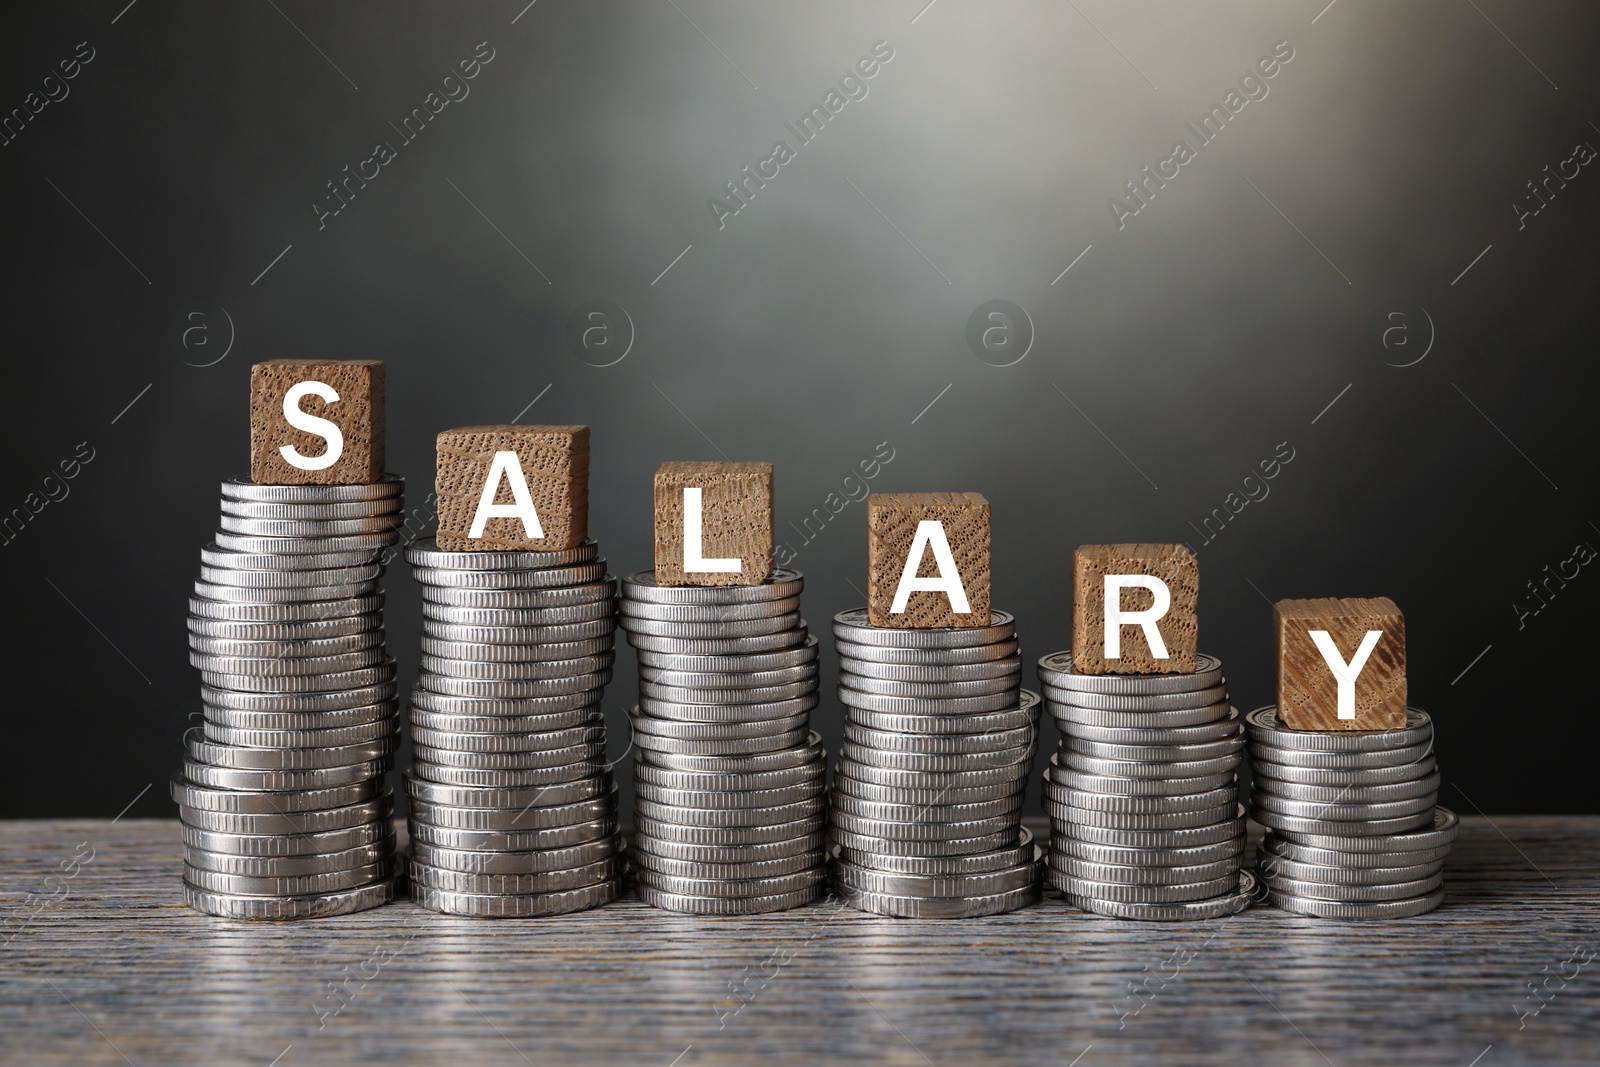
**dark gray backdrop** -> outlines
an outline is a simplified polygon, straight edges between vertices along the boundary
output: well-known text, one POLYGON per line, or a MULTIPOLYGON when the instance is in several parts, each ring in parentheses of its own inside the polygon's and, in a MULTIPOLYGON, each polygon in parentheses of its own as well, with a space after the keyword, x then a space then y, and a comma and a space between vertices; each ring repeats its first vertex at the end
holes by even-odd
MULTIPOLYGON (((383 358, 389 369, 389 461, 418 505, 431 488, 433 434, 465 422, 582 422, 593 426, 591 528, 618 573, 650 565, 650 472, 665 458, 766 459, 776 464, 778 535, 796 549, 812 628, 864 598, 864 506, 827 498, 883 441, 894 452, 872 489, 983 491, 994 505, 995 605, 1016 612, 1029 658, 1068 644, 1069 550, 1080 542, 1188 540, 1202 557, 1201 649, 1221 655, 1242 708, 1272 700, 1271 598, 1387 594, 1408 614, 1411 698, 1436 716, 1447 803, 1466 811, 1592 811, 1594 577, 1574 546, 1600 543, 1593 497, 1597 172, 1573 156, 1580 141, 1600 145, 1592 6, 1477 0, 1399 3, 741 3, 339 4, 96 0, 8 10, 0 38, 0 109, 20 109, 0 150, 8 292, 3 511, 56 495, 2 546, 7 741, 0 814, 101 816, 174 813, 164 791, 198 695, 185 647, 185 597, 216 519, 217 481, 246 469, 248 365, 272 357, 383 358), (894 54, 809 145, 787 130, 881 40, 894 54), (1206 145, 1189 130, 1273 47, 1294 54, 1206 145), (796 154, 722 229, 707 201, 783 139, 796 154), (1183 139, 1196 156, 1119 227, 1109 200, 1183 139), (408 145, 394 128, 475 51, 493 57, 408 145), (967 322, 989 300, 1012 302, 1011 353, 973 353, 967 322), (572 313, 596 299, 613 304, 610 344, 586 352, 565 338, 572 313), (1204 545, 1201 520, 1264 486, 1243 481, 1285 441, 1294 458, 1204 545), (383 139, 396 153, 336 216, 325 184, 361 166, 383 139), (44 481, 84 441, 94 456, 69 483, 44 481), (1528 181, 1576 172, 1532 201, 1528 181)), ((402 563, 390 572, 389 639, 407 681, 415 669, 420 602, 402 563)), ((634 662, 624 651, 606 702, 614 752, 624 749, 634 662)), ((814 720, 835 747, 842 709, 826 700, 814 720)))

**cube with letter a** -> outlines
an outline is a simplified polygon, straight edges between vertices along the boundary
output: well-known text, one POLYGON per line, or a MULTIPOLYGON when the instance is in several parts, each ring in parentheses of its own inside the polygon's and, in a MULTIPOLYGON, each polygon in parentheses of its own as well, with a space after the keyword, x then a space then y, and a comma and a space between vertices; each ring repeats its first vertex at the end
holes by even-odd
POLYGON ((978 493, 901 493, 870 495, 867 500, 869 556, 868 589, 868 622, 873 626, 922 629, 988 626, 991 618, 991 534, 989 502, 978 493))
POLYGON ((657 469, 654 479, 655 552, 655 581, 662 585, 732 586, 762 584, 773 570, 773 465, 762 462, 665 462, 657 469))
POLYGON ((1195 671, 1197 636, 1198 560, 1184 544, 1140 544, 1082 545, 1074 552, 1073 666, 1084 674, 1188 673, 1195 671))
POLYGON ((385 368, 381 360, 332 361, 272 360, 252 365, 250 407, 251 445, 250 479, 259 484, 368 484, 380 481, 385 469, 385 368))
POLYGON ((1278 601, 1274 607, 1277 654, 1278 722, 1287 729, 1372 731, 1402 728, 1406 721, 1405 625, 1402 613, 1390 598, 1322 598, 1278 601))
POLYGON ((437 545, 444 550, 510 550, 557 551, 575 547, 587 538, 589 431, 588 426, 486 425, 461 427, 439 433, 436 447, 437 545))

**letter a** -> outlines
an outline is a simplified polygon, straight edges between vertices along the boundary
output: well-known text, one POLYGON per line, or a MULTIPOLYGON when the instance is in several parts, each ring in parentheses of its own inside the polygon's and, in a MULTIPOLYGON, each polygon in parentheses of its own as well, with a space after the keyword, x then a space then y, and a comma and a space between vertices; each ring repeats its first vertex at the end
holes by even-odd
POLYGON ((918 524, 890 610, 890 614, 901 614, 907 610, 909 595, 912 591, 945 592, 951 604, 951 610, 958 614, 971 614, 971 608, 942 524, 939 520, 923 519, 918 524), (918 577, 917 572, 923 556, 931 546, 938 574, 927 577, 918 577))
POLYGON ((1134 574, 1130 575, 1105 575, 1104 580, 1104 659, 1120 659, 1120 630, 1123 625, 1137 625, 1141 627, 1152 656, 1157 659, 1168 659, 1168 652, 1156 623, 1169 611, 1171 600, 1170 590, 1164 581, 1153 575, 1134 574), (1121 607, 1121 591, 1126 588, 1145 588, 1153 593, 1153 606, 1141 611, 1123 611, 1121 607))
POLYGON ((342 433, 337 424, 302 411, 299 406, 300 400, 307 394, 314 395, 329 403, 339 401, 338 393, 330 386, 322 382, 305 381, 294 384, 284 395, 283 411, 286 421, 294 428, 326 438, 329 444, 321 456, 305 457, 292 445, 280 446, 279 452, 290 465, 303 470, 322 470, 332 466, 341 458, 344 444, 342 433))
POLYGON ((468 538, 480 538, 484 536, 487 520, 492 517, 512 517, 521 518, 526 537, 530 539, 541 539, 545 536, 527 485, 525 476, 516 451, 495 451, 484 485, 483 491, 468 534, 468 538), (509 504, 494 504, 501 478, 508 480, 514 502, 509 504))
POLYGON ((691 573, 741 573, 742 561, 738 558, 704 558, 703 553, 703 530, 702 489, 698 487, 686 487, 683 491, 684 531, 684 571, 691 573))
POLYGON ((1382 630, 1369 630, 1347 665, 1327 630, 1310 630, 1309 634, 1330 669, 1337 683, 1337 718, 1342 720, 1355 719, 1355 682, 1382 635, 1382 630))

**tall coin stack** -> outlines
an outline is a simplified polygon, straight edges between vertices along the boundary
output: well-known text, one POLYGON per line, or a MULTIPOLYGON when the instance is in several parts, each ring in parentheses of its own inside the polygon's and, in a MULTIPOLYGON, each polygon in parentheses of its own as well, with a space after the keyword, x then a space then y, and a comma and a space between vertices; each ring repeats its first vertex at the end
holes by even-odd
POLYGON ((777 569, 760 585, 662 586, 649 570, 624 579, 621 624, 639 657, 640 703, 633 711, 635 767, 635 859, 639 896, 648 903, 671 910, 708 914, 748 914, 790 909, 816 900, 824 891, 825 753, 809 725, 810 710, 818 704, 817 645, 799 614, 803 577, 793 570, 777 569))
POLYGON ((848 712, 845 738, 836 767, 831 817, 835 883, 844 901, 859 909, 887 915, 920 918, 971 917, 1009 912, 1039 899, 1039 856, 1029 832, 1020 825, 1022 802, 1037 742, 1039 697, 1020 689, 1021 658, 1012 615, 993 611, 989 626, 936 629, 873 627, 862 607, 835 615, 832 625, 841 664, 839 695, 848 712))
POLYGON ((411 895, 421 906, 443 913, 479 917, 551 916, 613 901, 621 884, 623 853, 600 702, 614 659, 616 584, 592 539, 563 551, 445 551, 431 538, 409 545, 404 554, 424 592, 421 671, 408 700, 414 760, 408 772, 411 895))
POLYGON ((1242 866, 1246 840, 1244 809, 1238 802, 1236 773, 1243 759, 1244 738, 1237 710, 1230 707, 1219 659, 1198 654, 1193 673, 1135 674, 1087 674, 1075 671, 1071 651, 1043 656, 1038 665, 1047 707, 1062 735, 1045 777, 1044 796, 1053 827, 1047 879, 1085 911, 1122 918, 1171 921, 1212 918, 1239 912, 1249 905, 1255 879, 1242 866))
POLYGON ((223 482, 220 526, 213 543, 205 547, 189 615, 191 661, 202 673, 203 728, 187 739, 188 759, 170 786, 183 824, 186 899, 196 910, 230 918, 287 919, 348 913, 391 900, 394 876, 392 798, 384 782, 399 740, 394 660, 385 651, 380 587, 384 549, 398 540, 403 481, 388 474, 372 485, 263 485, 240 479, 223 482))
POLYGON ((1350 732, 1294 730, 1280 725, 1275 705, 1254 710, 1245 717, 1252 774, 1251 816, 1270 829, 1260 845, 1257 865, 1266 886, 1268 902, 1284 910, 1331 918, 1378 919, 1419 915, 1437 908, 1444 897, 1442 865, 1459 828, 1456 813, 1437 805, 1439 774, 1433 752, 1433 728, 1427 712, 1408 707, 1405 727, 1393 730, 1350 732))

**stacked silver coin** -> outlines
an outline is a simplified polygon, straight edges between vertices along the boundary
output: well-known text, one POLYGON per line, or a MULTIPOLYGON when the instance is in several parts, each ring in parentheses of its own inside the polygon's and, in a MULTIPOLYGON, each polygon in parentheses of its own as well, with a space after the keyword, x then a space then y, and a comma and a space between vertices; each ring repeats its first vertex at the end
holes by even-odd
POLYGON ((444 551, 430 537, 408 546, 404 554, 424 592, 421 670, 408 705, 414 760, 405 778, 410 804, 410 893, 417 903, 437 912, 476 917, 520 917, 566 913, 613 901, 622 883, 623 849, 618 827, 616 789, 609 772, 601 700, 612 673, 617 585, 592 539, 566 551, 444 551))
POLYGON ((199 911, 232 918, 286 919, 348 913, 391 900, 394 876, 392 798, 385 782, 399 738, 394 660, 385 651, 380 582, 386 548, 398 541, 403 481, 390 474, 369 485, 259 485, 239 478, 223 483, 219 531, 205 548, 189 616, 191 662, 202 671, 203 726, 186 738, 188 759, 170 786, 183 824, 186 899, 199 911))
POLYGON ((1021 658, 1012 615, 993 611, 989 626, 943 629, 871 627, 865 607, 836 614, 832 624, 841 666, 839 695, 847 710, 845 738, 836 767, 830 818, 835 885, 842 898, 856 908, 881 914, 919 918, 971 917, 1009 912, 1039 899, 1040 852, 1020 822, 1023 798, 1037 743, 1039 696, 1020 689, 1021 658))
POLYGON ((1124 918, 1166 921, 1212 918, 1240 912, 1250 904, 1255 879, 1242 868, 1246 841, 1244 808, 1238 803, 1237 778, 1245 742, 1237 710, 1230 707, 1221 663, 1216 657, 1199 655, 1194 672, 1144 675, 1086 674, 1075 671, 1070 651, 1044 656, 1037 664, 1047 705, 1062 735, 1044 782, 1045 805, 1052 823, 1047 879, 1075 905, 1094 913, 1124 918))
POLYGON ((1256 862, 1271 904, 1289 911, 1330 918, 1396 918, 1419 915, 1437 908, 1444 897, 1442 865, 1459 828, 1455 813, 1437 805, 1439 773, 1433 751, 1433 728, 1427 712, 1409 707, 1404 728, 1367 732, 1309 731, 1284 728, 1278 721, 1276 706, 1253 710, 1245 718, 1252 774, 1251 815, 1270 829, 1260 846, 1256 862))
POLYGON ((635 766, 635 864, 639 895, 648 903, 671 910, 707 914, 748 914, 790 909, 815 901, 824 891, 825 752, 809 725, 810 710, 818 704, 817 645, 799 614, 803 576, 780 568, 759 586, 660 586, 648 570, 624 579, 621 623, 639 661, 640 701, 632 713, 635 766))

